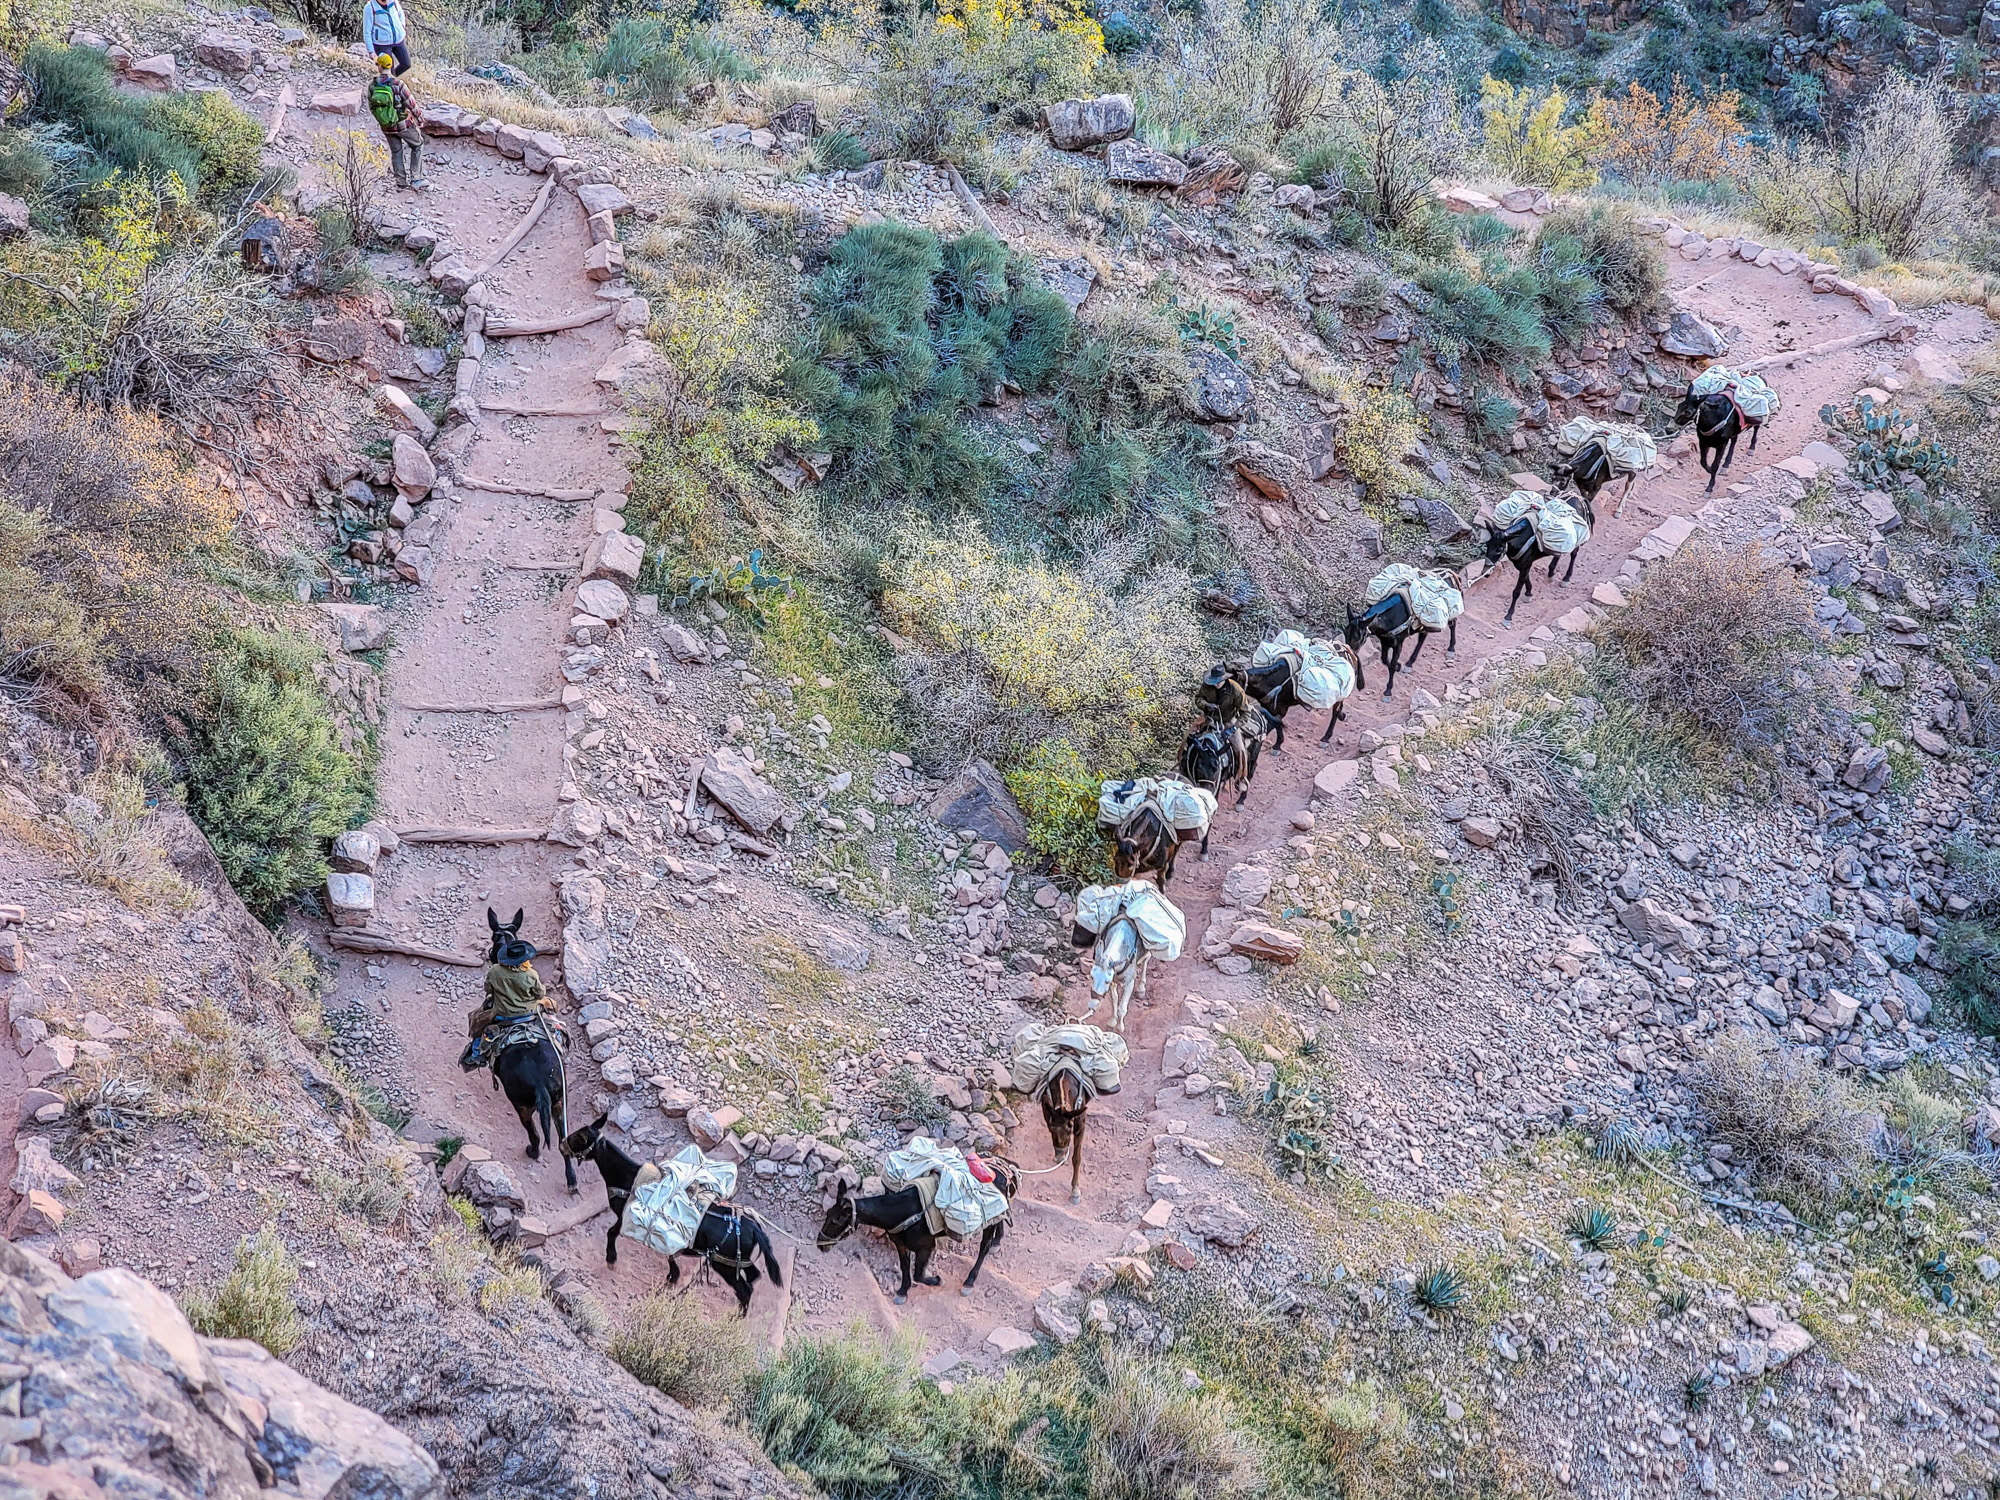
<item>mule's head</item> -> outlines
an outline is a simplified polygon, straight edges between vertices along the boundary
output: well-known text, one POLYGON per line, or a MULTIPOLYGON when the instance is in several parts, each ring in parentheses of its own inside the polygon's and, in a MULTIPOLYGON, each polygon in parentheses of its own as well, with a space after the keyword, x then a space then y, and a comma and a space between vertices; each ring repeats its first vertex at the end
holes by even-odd
POLYGON ((518 909, 510 921, 503 924, 493 909, 489 907, 486 914, 492 938, 490 952, 490 961, 498 962, 501 951, 510 942, 518 939, 525 914, 524 909, 518 909))
POLYGON ((1343 638, 1346 644, 1351 650, 1359 647, 1366 635, 1365 613, 1357 613, 1351 603, 1345 605, 1345 623, 1343 629, 1343 638))
POLYGON ((576 1159, 590 1159, 603 1139, 604 1129, 608 1121, 608 1113, 603 1113, 589 1124, 563 1138, 559 1148, 565 1157, 576 1159))
POLYGON ((823 1252, 828 1251, 854 1231, 858 1217, 855 1201, 845 1180, 839 1180, 835 1200, 828 1208, 817 1236, 817 1246, 823 1252))
POLYGON ((1507 551, 1511 541, 1520 537, 1524 529, 1533 529, 1526 517, 1510 526, 1494 526, 1488 532, 1483 550, 1484 559, 1489 565, 1497 562, 1507 551))
POLYGON ((1143 949, 1137 925, 1129 915, 1122 914, 1111 922, 1099 936, 1092 957, 1091 977, 1093 993, 1099 995, 1107 993, 1111 985, 1130 968, 1143 949))
POLYGON ((1111 858, 1112 871, 1121 882, 1134 878, 1145 852, 1139 840, 1121 832, 1115 840, 1111 858))
POLYGON ((1692 380, 1678 402, 1671 424, 1676 427, 1684 426, 1694 420, 1703 402, 1703 398, 1695 395, 1692 380))

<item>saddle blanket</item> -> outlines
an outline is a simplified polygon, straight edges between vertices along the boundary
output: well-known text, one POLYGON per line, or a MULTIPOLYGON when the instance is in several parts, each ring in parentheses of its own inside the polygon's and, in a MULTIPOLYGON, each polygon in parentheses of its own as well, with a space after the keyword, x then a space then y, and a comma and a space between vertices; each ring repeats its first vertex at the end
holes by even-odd
POLYGON ((1100 935, 1121 912, 1131 916, 1149 953, 1171 963, 1179 958, 1185 941, 1186 923, 1183 914, 1149 881, 1136 879, 1113 885, 1085 887, 1077 896, 1075 921, 1087 931, 1100 935))
POLYGON ((1513 525, 1525 516, 1531 518, 1538 538, 1547 550, 1558 555, 1568 554, 1587 541, 1590 534, 1588 523, 1561 497, 1517 489, 1495 506, 1495 521, 1503 528, 1513 525))
POLYGON ((1126 1041, 1115 1033, 1085 1023, 1075 1022, 1054 1025, 1030 1022, 1013 1037, 1010 1075, 1014 1088, 1033 1096, 1065 1063, 1073 1061, 1091 1094, 1112 1093, 1120 1089, 1120 1069, 1130 1060, 1126 1041))
POLYGON ((709 1206, 733 1193, 737 1179, 736 1164, 708 1160, 697 1145, 690 1144, 669 1162, 642 1168, 620 1224, 620 1235, 668 1256, 688 1249, 709 1206))
POLYGON ((1102 783, 1098 807, 1097 825, 1104 829, 1116 828, 1149 800, 1156 803, 1164 820, 1180 835, 1200 835, 1206 831, 1218 805, 1213 794, 1175 778, 1143 778, 1107 780, 1102 783))
POLYGON ((1355 668, 1330 641, 1308 638, 1296 630, 1283 630, 1271 640, 1258 645, 1252 657, 1252 669, 1264 669, 1284 658, 1290 662, 1292 675, 1300 701, 1313 710, 1326 710, 1351 695, 1355 686, 1355 668))
POLYGON ((1690 393, 1703 398, 1721 392, 1729 394, 1744 417, 1758 423, 1775 414, 1781 408, 1779 393, 1758 375, 1737 372, 1715 364, 1698 374, 1690 385, 1690 393))
POLYGON ((1564 458, 1572 458, 1590 442, 1597 442, 1604 451, 1614 477, 1643 473, 1658 461, 1657 445, 1649 434, 1632 425, 1612 423, 1586 416, 1579 416, 1564 424, 1558 431, 1557 450, 1564 458))
POLYGON ((996 1185, 978 1181, 963 1153, 919 1134, 899 1150, 888 1153, 881 1162, 884 1185, 892 1190, 915 1186, 923 1203, 927 1222, 932 1234, 947 1233, 960 1237, 972 1235, 1006 1215, 1009 1201, 996 1185))
POLYGON ((1396 563, 1385 568, 1370 581, 1365 596, 1367 605, 1375 605, 1393 593, 1402 593, 1407 606, 1428 630, 1441 631, 1464 612, 1463 595, 1442 572, 1422 572, 1410 564, 1396 563))

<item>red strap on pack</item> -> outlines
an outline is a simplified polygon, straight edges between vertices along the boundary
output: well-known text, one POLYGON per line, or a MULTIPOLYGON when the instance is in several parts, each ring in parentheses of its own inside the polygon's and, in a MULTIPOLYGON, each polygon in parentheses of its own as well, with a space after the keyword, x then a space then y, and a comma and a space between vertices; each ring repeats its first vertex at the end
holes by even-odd
POLYGON ((995 1172, 976 1154, 969 1151, 964 1154, 968 1167, 975 1179, 986 1185, 995 1181, 995 1172))

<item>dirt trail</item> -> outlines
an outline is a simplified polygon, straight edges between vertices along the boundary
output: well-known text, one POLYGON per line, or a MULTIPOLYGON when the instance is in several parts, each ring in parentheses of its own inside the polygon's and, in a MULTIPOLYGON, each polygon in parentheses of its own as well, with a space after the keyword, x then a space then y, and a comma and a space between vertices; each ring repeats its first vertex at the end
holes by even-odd
MULTIPOLYGON (((790 1283, 782 1297, 760 1286, 752 1325, 775 1346, 788 1315, 793 1326, 914 1326, 928 1348, 979 1358, 995 1326, 1030 1327, 1036 1295, 1118 1250, 1146 1205, 1153 1137, 1177 1121, 1214 1127, 1214 1106, 1163 1080, 1160 1049, 1193 995, 1254 1004, 1258 980, 1224 977, 1194 955, 1230 866, 1281 847, 1327 761, 1353 756, 1358 732, 1404 718, 1413 688, 1441 692, 1480 661, 1523 646, 1619 572, 1636 542, 1668 516, 1693 515, 1707 500, 1690 456, 1640 485, 1619 516, 1607 505, 1567 587, 1539 583, 1509 631, 1500 627, 1512 572, 1474 587, 1451 662, 1435 640, 1386 704, 1377 667, 1330 747, 1315 743, 1322 724, 1295 712, 1286 753, 1266 759, 1247 805, 1219 815, 1208 862, 1185 861, 1170 894, 1188 917, 1189 954, 1152 972, 1150 997, 1128 1021, 1132 1058, 1122 1094, 1092 1111, 1083 1205, 1069 1205, 1067 1170, 1028 1178, 1008 1237, 970 1299, 954 1294, 971 1261, 964 1251, 941 1257, 942 1287, 916 1289, 906 1307, 893 1307, 875 1279, 894 1255, 872 1234, 823 1255, 810 1248, 811 1223, 780 1220, 799 1239, 779 1241, 790 1283)), ((557 809, 568 715, 560 709, 499 715, 422 712, 408 705, 557 697, 569 605, 591 526, 590 509, 480 489, 479 480, 526 486, 623 489, 626 477, 596 416, 528 418, 481 415, 435 547, 435 578, 399 606, 381 774, 382 815, 392 823, 544 827, 557 809)), ((464 1014, 477 1003, 479 971, 347 957, 332 1003, 368 1007, 394 1030, 418 1113, 493 1151, 523 1187, 530 1213, 559 1224, 604 1198, 594 1169, 581 1171, 582 1196, 568 1197, 559 1160, 525 1161, 519 1122, 486 1077, 458 1071, 464 1014)), ((431 945, 467 953, 485 946, 484 909, 526 909, 528 934, 546 938, 561 930, 552 881, 571 853, 554 844, 408 848, 392 862, 379 893, 379 923, 431 945)), ((1742 326, 1732 362, 1825 343, 1871 326, 1855 303, 1739 262, 1670 262, 1677 298, 1721 327, 1742 326)), ((465 139, 430 144, 432 192, 416 200, 421 215, 474 253, 503 239, 533 196, 538 180, 465 139)), ((556 315, 589 306, 598 289, 580 273, 590 230, 575 196, 561 190, 539 225, 488 281, 510 316, 556 315)), ((481 389, 564 401, 594 396, 593 374, 622 339, 609 320, 554 336, 489 345, 481 389)), ((1740 448, 1730 481, 1795 454, 1819 433, 1818 406, 1845 397, 1898 346, 1879 344, 1768 371, 1785 400, 1754 455, 1740 448)), ((551 1241, 542 1254, 616 1309, 664 1281, 660 1258, 628 1244, 615 1271, 603 1266, 603 1215, 551 1241)), ((1976 311, 1956 309, 1926 321, 1925 340, 1962 359, 1990 328, 1976 311)), ((599 1083, 582 1046, 568 1088, 572 1113, 580 1124, 599 1083)), ((1049 1164, 1049 1143, 1032 1108, 1017 1149, 1028 1166, 1049 1164)), ((296 112, 293 130, 327 130, 345 123, 296 112)), ((721 1316, 733 1303, 719 1286, 695 1289, 721 1316)))

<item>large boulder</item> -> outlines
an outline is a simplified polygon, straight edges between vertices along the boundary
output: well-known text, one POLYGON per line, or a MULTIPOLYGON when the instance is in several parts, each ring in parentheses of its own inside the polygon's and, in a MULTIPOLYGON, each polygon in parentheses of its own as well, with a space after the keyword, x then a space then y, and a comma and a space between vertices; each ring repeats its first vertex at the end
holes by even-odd
POLYGON ((31 220, 30 208, 23 200, 0 192, 0 242, 23 237, 29 232, 31 220))
POLYGON ((1182 1222, 1185 1230, 1211 1242, 1230 1248, 1241 1247, 1260 1227, 1260 1219, 1231 1201, 1216 1199, 1204 1199, 1186 1208, 1182 1222))
POLYGON ((196 59, 226 74, 239 75, 250 71, 262 63, 261 49, 247 38, 227 32, 212 30, 199 36, 192 48, 196 59))
POLYGON ((392 617, 383 606, 351 603, 324 603, 320 607, 333 621, 339 633, 341 648, 351 654, 382 648, 388 643, 392 629, 392 617))
POLYGON ((1193 421, 1204 422, 1240 421, 1250 413, 1255 393, 1248 374, 1225 354, 1205 343, 1194 343, 1186 347, 1185 354, 1195 380, 1191 394, 1193 421))
POLYGON ((984 759, 975 759, 948 782, 932 801, 928 809, 930 817, 943 828, 954 831, 968 829, 1013 853, 1027 844, 1027 827, 1024 815, 996 769, 984 759))
POLYGON ((1112 142, 1106 149, 1107 180, 1125 185, 1178 188, 1187 180, 1187 165, 1171 155, 1129 139, 1112 142))
POLYGON ((1729 343, 1715 327, 1686 309, 1676 309, 1671 318, 1669 329, 1659 340, 1661 349, 1671 354, 1692 358, 1717 359, 1728 353, 1729 343))
POLYGON ((753 834, 765 834, 778 822, 785 810, 783 796, 757 773, 752 762, 738 751, 724 745, 705 757, 700 775, 701 786, 740 823, 753 834))
POLYGON ((1704 946, 1704 940, 1699 930, 1691 922, 1649 897, 1629 904, 1619 913, 1621 921, 1637 943, 1653 943, 1656 947, 1695 951, 1704 946))
POLYGON ((612 958, 611 941, 606 918, 607 891, 600 877, 577 871, 559 884, 559 900, 564 915, 562 964, 565 983, 573 996, 583 996, 601 990, 609 976, 612 958))
POLYGON ((436 467, 424 447, 411 433, 396 433, 392 448, 392 474, 395 487, 402 496, 414 503, 428 496, 437 479, 436 467))
POLYGON ((2 1492, 26 1497, 157 1496, 165 1500, 257 1500, 274 1492, 260 1484, 259 1474, 281 1476, 285 1493, 315 1496, 370 1496, 374 1500, 425 1500, 439 1491, 439 1467, 426 1451, 375 1415, 319 1387, 254 1345, 198 1337, 170 1296, 125 1268, 101 1269, 72 1280, 44 1258, 18 1245, 0 1244, 0 1302, 10 1313, 0 1324, 0 1364, 36 1371, 26 1388, 34 1401, 28 1415, 0 1417, 10 1444, 2 1492))
POLYGON ((1058 150, 1075 151, 1129 137, 1135 124, 1135 110, 1132 98, 1125 94, 1110 94, 1091 99, 1068 99, 1047 106, 1045 113, 1051 142, 1058 150))

